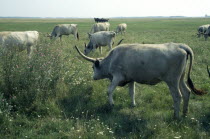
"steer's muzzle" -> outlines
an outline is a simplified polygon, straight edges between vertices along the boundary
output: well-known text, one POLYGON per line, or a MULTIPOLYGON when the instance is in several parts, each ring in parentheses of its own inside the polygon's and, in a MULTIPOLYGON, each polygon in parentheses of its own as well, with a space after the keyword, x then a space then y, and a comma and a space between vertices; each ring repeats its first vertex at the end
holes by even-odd
POLYGON ((88 54, 86 50, 84 50, 84 53, 87 57, 88 54))
POLYGON ((94 75, 93 76, 93 80, 99 80, 101 78, 99 78, 94 75))
POLYGON ((97 80, 98 79, 93 76, 93 80, 97 80))

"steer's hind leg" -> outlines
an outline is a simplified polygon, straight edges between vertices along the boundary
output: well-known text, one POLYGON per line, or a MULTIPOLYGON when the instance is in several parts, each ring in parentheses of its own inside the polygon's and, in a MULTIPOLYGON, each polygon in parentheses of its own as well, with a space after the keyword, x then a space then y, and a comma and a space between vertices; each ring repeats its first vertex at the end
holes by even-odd
POLYGON ((183 73, 180 80, 180 89, 182 94, 183 100, 183 104, 184 102, 183 107, 183 115, 185 116, 186 115, 188 111, 188 107, 190 94, 190 89, 189 89, 184 81, 184 75, 186 74, 183 73))
POLYGON ((60 43, 62 40, 62 35, 58 36, 60 37, 60 43))
POLYGON ((179 80, 177 80, 175 81, 167 82, 169 88, 174 102, 174 118, 178 119, 179 117, 180 106, 181 98, 181 94, 179 93, 181 93, 179 89, 179 82, 178 84, 179 80))
POLYGON ((113 49, 112 48, 112 46, 114 42, 112 41, 111 41, 108 46, 109 46, 109 50, 113 49))
POLYGON ((135 107, 136 106, 135 99, 135 82, 131 82, 130 84, 129 82, 129 92, 132 102, 132 106, 135 107))
POLYGON ((108 88, 108 93, 109 103, 112 107, 114 105, 113 96, 113 92, 115 88, 119 85, 120 81, 122 81, 123 78, 120 76, 114 76, 111 82, 111 83, 108 88))
POLYGON ((33 49, 33 46, 27 46, 27 54, 29 58, 31 58, 33 49))
POLYGON ((99 49, 101 55, 102 53, 102 46, 99 46, 99 49))

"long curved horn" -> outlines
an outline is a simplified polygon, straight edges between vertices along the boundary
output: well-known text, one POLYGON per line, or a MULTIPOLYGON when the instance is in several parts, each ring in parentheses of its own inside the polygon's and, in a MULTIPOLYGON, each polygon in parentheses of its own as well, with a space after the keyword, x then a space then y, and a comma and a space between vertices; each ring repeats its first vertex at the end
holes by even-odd
POLYGON ((75 47, 78 53, 85 59, 89 61, 94 63, 96 60, 96 59, 85 56, 78 48, 75 44, 75 47))
POLYGON ((209 75, 210 78, 210 71, 208 67, 208 64, 207 66, 207 71, 209 75))

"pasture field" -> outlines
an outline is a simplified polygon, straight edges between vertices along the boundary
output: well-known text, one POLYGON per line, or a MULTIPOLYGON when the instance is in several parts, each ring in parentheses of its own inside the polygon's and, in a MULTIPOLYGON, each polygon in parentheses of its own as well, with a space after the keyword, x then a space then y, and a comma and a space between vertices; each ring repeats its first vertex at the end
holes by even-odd
MULTIPOLYGON (((111 112, 109 108, 107 94, 106 94, 109 81, 105 79, 97 81, 92 80, 92 64, 82 59, 76 51, 74 47, 76 45, 83 51, 85 42, 88 43, 88 37, 87 32, 89 32, 94 21, 93 19, 0 19, 0 31, 15 31, 36 30, 40 32, 40 39, 32 58, 29 60, 25 51, 19 53, 9 54, 1 56, 0 65, 0 138, 69 138, 73 139, 82 138, 94 139, 117 138, 148 138, 163 139, 179 138, 204 139, 210 137, 210 80, 207 74, 206 65, 210 65, 210 38, 205 42, 203 37, 199 38, 196 35, 198 26, 210 23, 210 18, 168 18, 160 19, 156 18, 152 19, 148 18, 142 19, 119 18, 121 19, 110 19, 111 30, 115 30, 118 23, 127 23, 128 26, 126 36, 118 35, 115 39, 115 44, 124 37, 123 43, 165 43, 169 42, 184 43, 188 45, 193 49, 195 57, 191 77, 196 87, 205 90, 209 93, 203 96, 197 96, 191 93, 189 105, 189 112, 187 117, 182 117, 178 120, 173 120, 173 103, 171 95, 165 83, 160 83, 154 86, 136 84, 136 99, 137 107, 131 108, 131 101, 128 92, 128 86, 122 87, 118 87, 114 92, 115 106, 111 112), (45 37, 47 33, 50 33, 55 25, 65 23, 77 23, 80 37, 79 41, 75 40, 73 35, 62 37, 63 41, 56 40, 52 41, 45 37)), ((108 47, 104 47, 102 56, 97 49, 88 56, 95 57, 105 57, 108 53, 108 47)))

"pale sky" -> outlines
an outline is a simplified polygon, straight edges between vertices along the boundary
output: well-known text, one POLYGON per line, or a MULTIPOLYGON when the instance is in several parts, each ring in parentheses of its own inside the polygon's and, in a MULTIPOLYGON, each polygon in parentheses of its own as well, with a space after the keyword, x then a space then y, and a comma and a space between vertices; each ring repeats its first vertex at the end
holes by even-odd
POLYGON ((189 16, 191 17, 204 16, 205 14, 210 15, 210 0, 0 0, 0 16, 11 16, 34 17, 79 17, 83 18, 102 17, 125 17, 158 16, 189 16))

